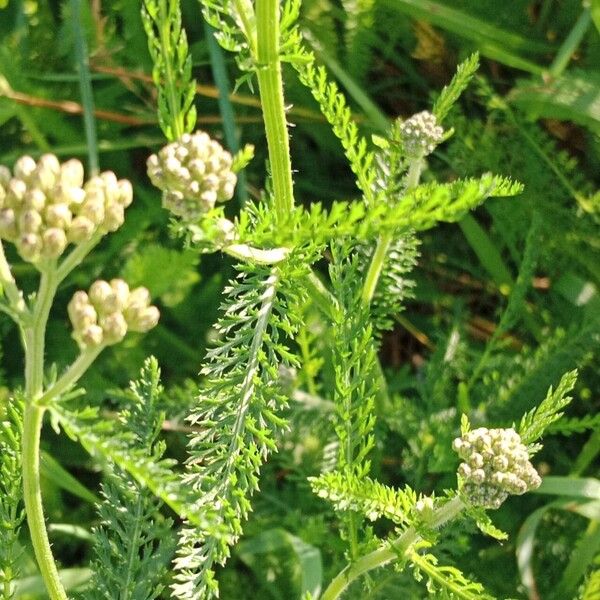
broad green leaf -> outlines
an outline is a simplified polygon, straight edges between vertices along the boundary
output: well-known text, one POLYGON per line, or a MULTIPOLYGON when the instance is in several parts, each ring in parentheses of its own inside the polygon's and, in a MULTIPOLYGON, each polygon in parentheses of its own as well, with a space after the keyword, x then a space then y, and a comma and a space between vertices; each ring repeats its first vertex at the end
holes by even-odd
MULTIPOLYGON (((47 599, 44 583, 41 576, 37 575, 20 579, 16 583, 15 598, 22 598, 29 595, 41 596, 47 599)), ((92 574, 91 570, 87 568, 72 568, 68 569, 63 569, 59 571, 59 576, 63 585, 67 591, 76 589, 84 585, 90 578, 92 574)))
POLYGON ((274 597, 283 598, 300 597, 308 591, 315 599, 319 595, 322 583, 322 563, 320 550, 283 529, 275 528, 264 532, 240 544, 237 552, 239 557, 247 566, 251 568, 259 579, 265 582, 266 586, 274 590, 274 597))
POLYGON ((583 478, 552 476, 543 477, 542 485, 533 493, 572 497, 579 498, 587 498, 596 500, 600 500, 600 480, 593 478, 583 478))
POLYGON ((512 104, 527 112, 531 118, 552 118, 571 121, 587 127, 595 133, 600 133, 600 77, 597 73, 589 71, 575 71, 545 83, 540 81, 524 80, 519 81, 516 87, 509 93, 508 98, 512 104))
POLYGON ((42 451, 40 469, 42 475, 61 488, 82 499, 93 504, 100 502, 100 498, 93 493, 84 486, 58 463, 52 456, 42 451))

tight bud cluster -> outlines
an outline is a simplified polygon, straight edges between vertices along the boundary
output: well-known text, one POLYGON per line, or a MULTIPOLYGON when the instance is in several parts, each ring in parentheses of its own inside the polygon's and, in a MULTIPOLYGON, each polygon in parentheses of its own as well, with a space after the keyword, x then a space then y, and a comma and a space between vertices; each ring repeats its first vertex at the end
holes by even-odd
POLYGON ((5 166, 0 165, 0 238, 13 242, 22 258, 29 262, 36 262, 42 258, 58 258, 65 250, 69 243, 77 244, 89 240, 96 231, 104 233, 118 229, 123 224, 125 208, 132 203, 132 187, 128 180, 118 180, 113 172, 106 172, 89 180, 84 185, 84 170, 81 162, 75 159, 62 163, 53 154, 45 154, 37 162, 29 156, 22 156, 15 164, 13 173, 5 166))
POLYGON ((400 131, 405 152, 409 157, 420 158, 431 154, 437 145, 442 141, 444 132, 443 128, 437 124, 437 120, 434 114, 427 111, 423 111, 414 115, 400 125, 400 131))
POLYGON ((151 155, 147 162, 148 175, 154 185, 163 191, 163 206, 175 215, 191 222, 215 207, 215 203, 230 200, 233 196, 237 178, 232 169, 232 156, 217 142, 211 139, 208 134, 199 131, 193 134, 184 134, 179 140, 164 147, 156 154, 151 155))
POLYGON ((74 330, 73 336, 82 348, 114 344, 120 342, 125 336, 127 331, 146 332, 157 325, 159 318, 159 310, 150 304, 150 295, 147 289, 142 286, 131 291, 126 282, 120 279, 114 279, 109 282, 99 280, 93 283, 88 292, 77 291, 68 305, 68 313, 74 330))
POLYGON ((536 489, 541 483, 541 479, 529 460, 528 452, 519 435, 514 429, 497 429, 477 428, 454 440, 453 448, 464 461, 459 465, 458 472, 463 481, 462 492, 473 505, 489 508, 498 508, 510 494, 520 495, 532 489, 536 489))

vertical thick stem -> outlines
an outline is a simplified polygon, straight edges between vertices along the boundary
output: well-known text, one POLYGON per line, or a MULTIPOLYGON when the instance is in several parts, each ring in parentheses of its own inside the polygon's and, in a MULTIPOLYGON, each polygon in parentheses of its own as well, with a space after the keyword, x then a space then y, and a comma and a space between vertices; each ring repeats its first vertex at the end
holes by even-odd
POLYGON ((285 112, 281 66, 279 55, 279 0, 256 0, 258 81, 266 133, 275 199, 275 208, 278 219, 282 221, 293 208, 294 204, 292 175, 288 133, 285 112))
POLYGON ((24 499, 26 513, 32 544, 41 574, 51 600, 67 600, 67 596, 61 583, 52 553, 46 529, 41 496, 39 462, 40 440, 44 408, 35 404, 43 392, 45 333, 48 318, 57 285, 55 264, 51 264, 43 270, 33 312, 32 322, 24 331, 25 353, 26 405, 24 414, 22 460, 24 499))

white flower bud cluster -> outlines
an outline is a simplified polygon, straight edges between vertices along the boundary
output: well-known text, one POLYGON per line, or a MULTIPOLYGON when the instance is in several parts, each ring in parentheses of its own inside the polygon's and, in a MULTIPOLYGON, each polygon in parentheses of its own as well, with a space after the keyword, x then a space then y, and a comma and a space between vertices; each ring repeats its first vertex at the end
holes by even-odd
POLYGON ((68 306, 68 313, 74 330, 73 336, 82 348, 119 343, 125 336, 127 331, 146 332, 157 325, 159 318, 159 310, 150 304, 150 293, 144 286, 131 290, 126 282, 120 279, 114 279, 109 282, 100 280, 93 283, 88 293, 81 291, 75 293, 68 306))
POLYGON ((528 452, 519 435, 514 429, 497 429, 477 428, 454 440, 453 448, 464 461, 459 465, 458 472, 463 481, 462 491, 473 505, 497 509, 510 494, 520 495, 532 489, 536 489, 541 483, 541 479, 529 460, 528 452))
POLYGON ((151 155, 147 162, 148 175, 154 185, 163 191, 163 206, 175 215, 187 220, 194 220, 214 207, 216 202, 223 202, 232 199, 237 179, 235 173, 231 170, 233 158, 217 141, 211 139, 208 134, 199 131, 193 134, 184 134, 179 140, 164 147, 156 154, 151 155))
POLYGON ((412 116, 401 124, 400 131, 405 152, 410 157, 421 158, 432 153, 436 146, 442 141, 444 132, 443 128, 437 124, 437 120, 434 114, 427 111, 423 111, 412 116))
POLYGON ((42 258, 58 258, 65 250, 69 243, 77 244, 89 240, 96 231, 104 233, 118 229, 123 224, 125 208, 131 204, 133 195, 130 181, 118 180, 113 172, 106 172, 89 180, 84 185, 84 171, 81 161, 74 159, 61 163, 53 154, 45 154, 37 162, 29 156, 22 156, 15 164, 13 172, 0 164, 0 238, 13 242, 22 258, 29 262, 36 262, 42 258))

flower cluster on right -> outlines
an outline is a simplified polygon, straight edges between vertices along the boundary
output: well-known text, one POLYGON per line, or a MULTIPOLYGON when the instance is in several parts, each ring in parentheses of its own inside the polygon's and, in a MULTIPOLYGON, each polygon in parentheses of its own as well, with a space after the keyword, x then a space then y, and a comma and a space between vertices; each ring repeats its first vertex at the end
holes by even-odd
POLYGON ((400 129, 404 150, 407 155, 412 158, 421 158, 432 153, 437 145, 443 140, 444 135, 444 131, 442 127, 438 125, 436 117, 428 111, 422 111, 412 116, 401 124, 400 129))
POLYGON ((88 293, 81 291, 76 292, 68 306, 68 312, 74 330, 73 336, 82 348, 115 344, 121 341, 128 331, 146 332, 155 327, 159 319, 159 310, 150 304, 150 295, 147 289, 142 286, 131 291, 126 282, 120 279, 114 279, 109 282, 100 280, 93 283, 88 293))
POLYGON ((154 185, 163 191, 163 206, 175 215, 186 221, 194 221, 214 207, 216 202, 225 202, 233 197, 237 178, 232 169, 233 160, 231 154, 205 132, 199 131, 193 134, 184 134, 180 139, 165 146, 156 154, 151 155, 147 160, 148 175, 154 185))
POLYGON ((495 429, 479 428, 468 432, 453 441, 453 448, 464 461, 459 465, 458 472, 463 481, 462 490, 463 494, 473 505, 497 509, 510 494, 520 495, 530 490, 535 489, 541 484, 541 478, 529 460, 529 454, 518 433, 513 429, 495 429))

